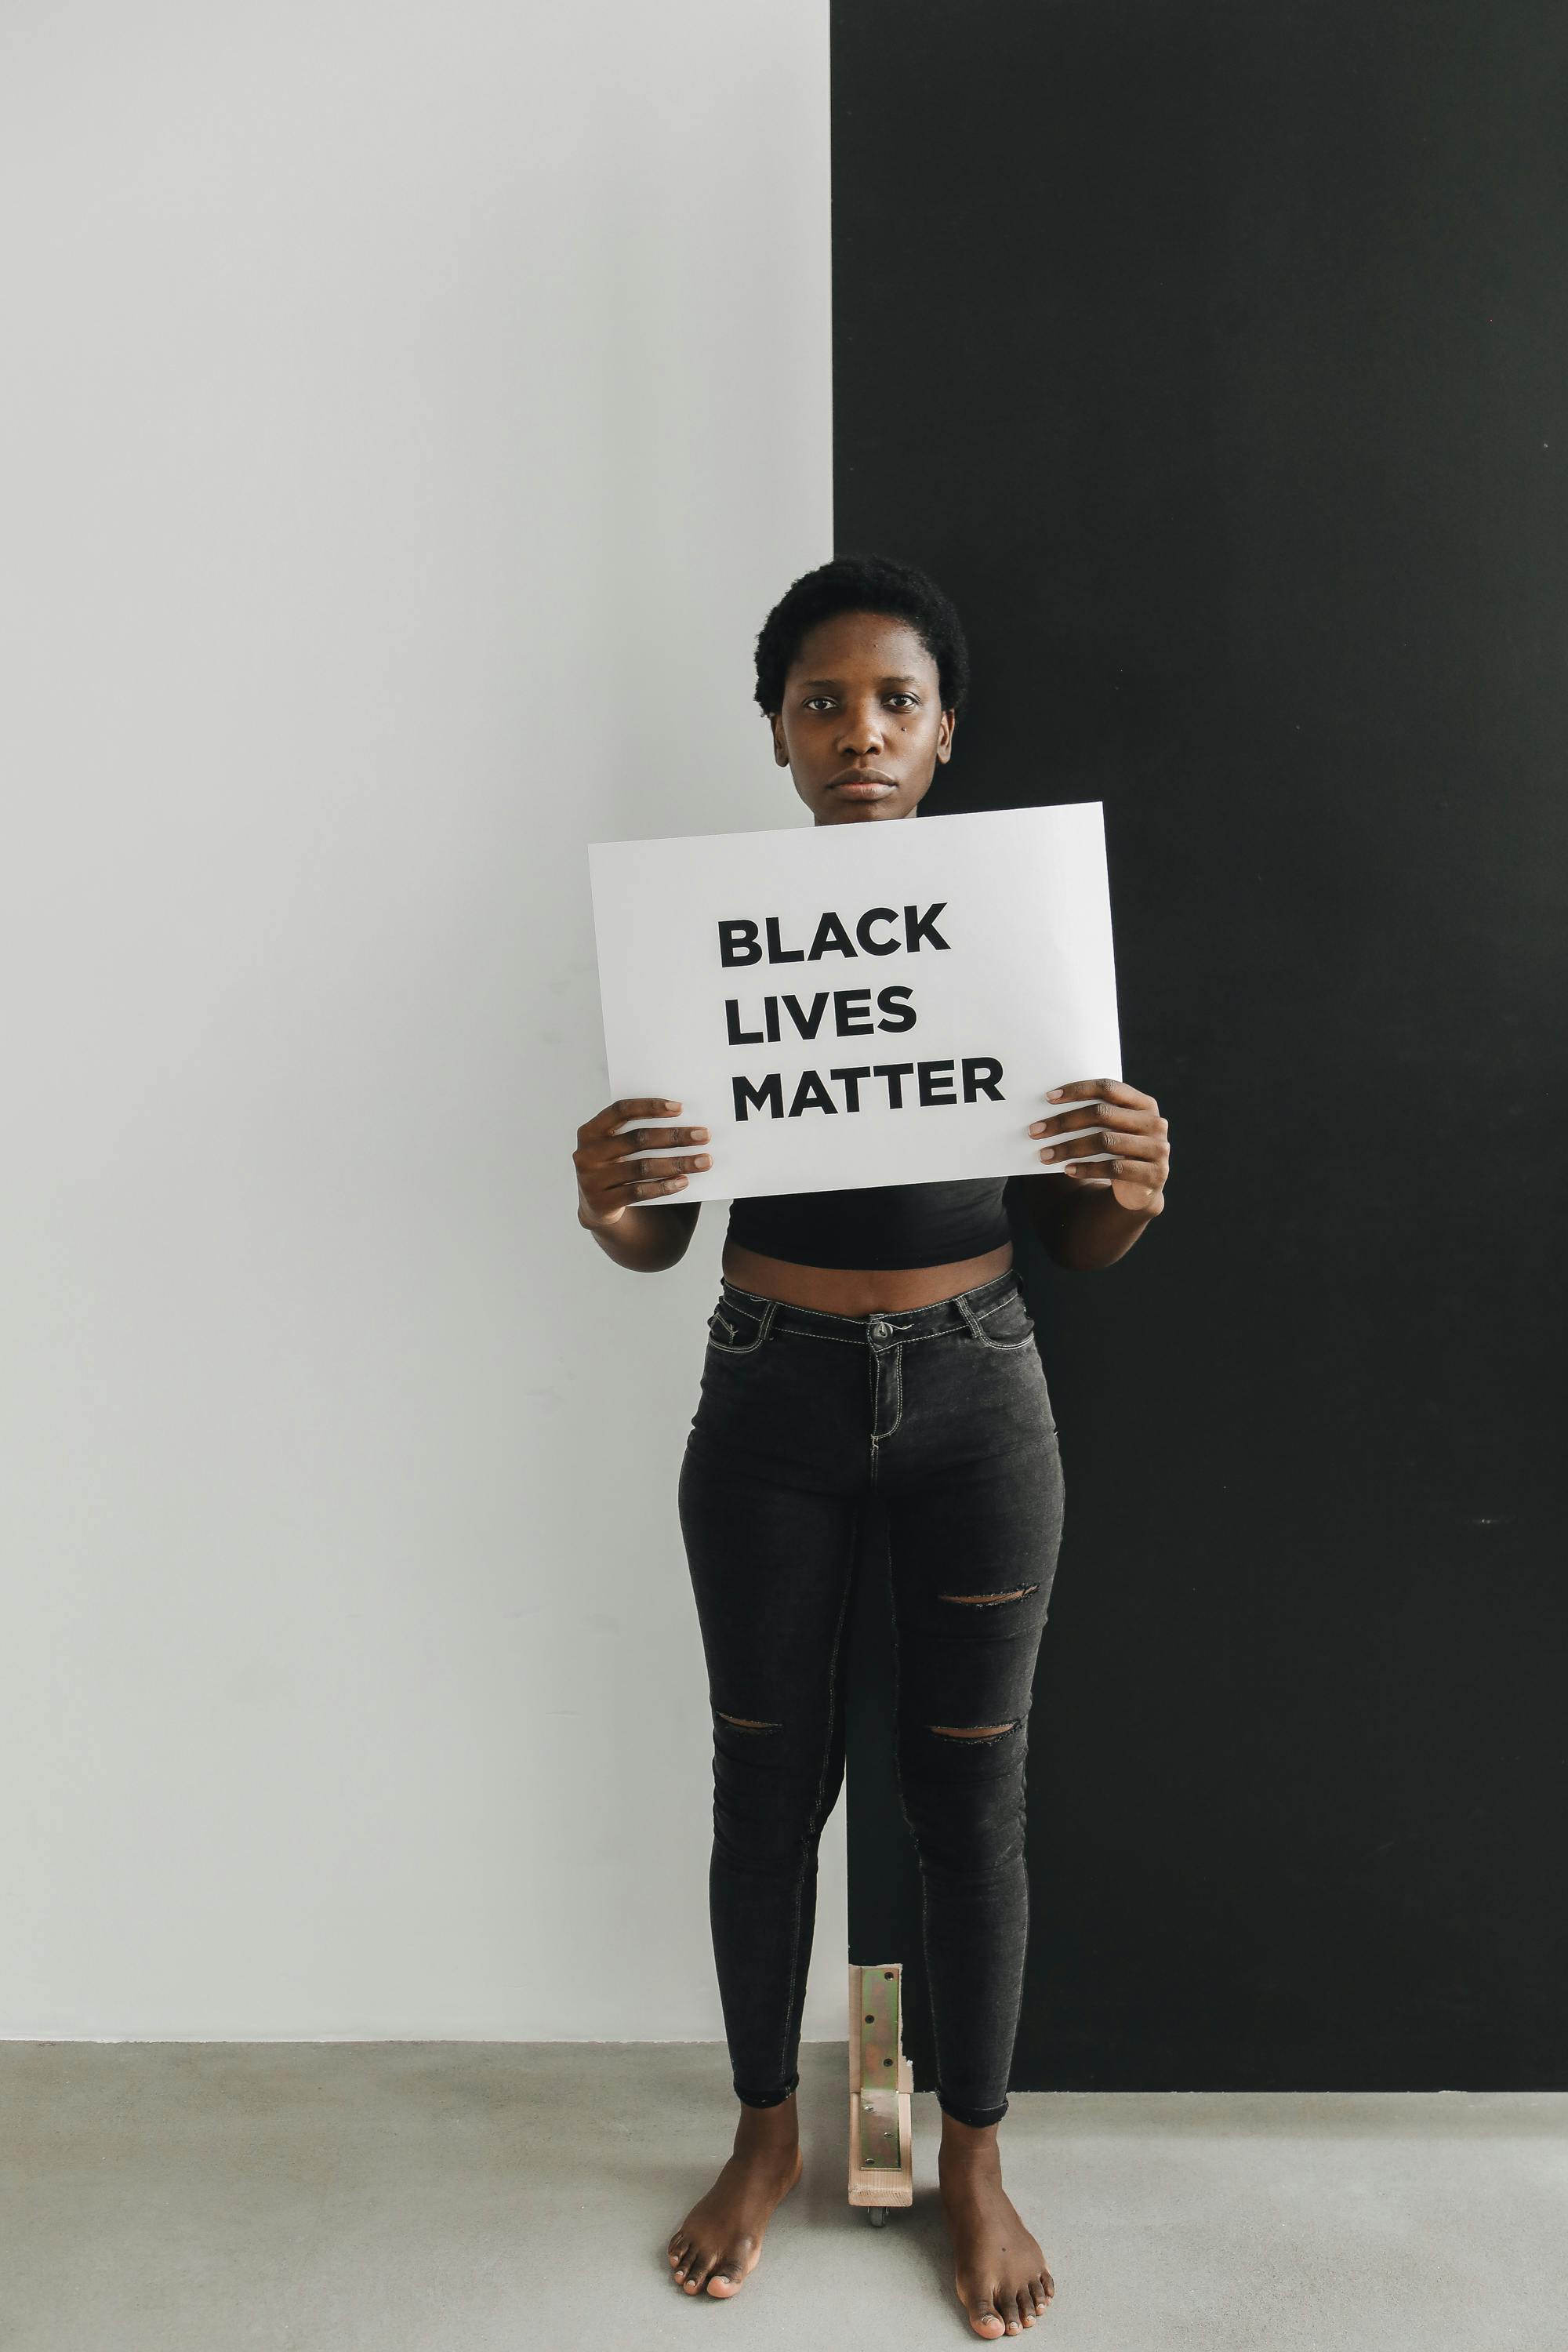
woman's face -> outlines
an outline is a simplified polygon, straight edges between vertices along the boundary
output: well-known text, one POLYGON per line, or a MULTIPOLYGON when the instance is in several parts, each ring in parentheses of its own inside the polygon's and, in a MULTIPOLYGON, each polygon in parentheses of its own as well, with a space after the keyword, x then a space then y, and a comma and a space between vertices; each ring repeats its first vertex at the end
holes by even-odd
POLYGON ((771 717, 776 762, 790 768, 796 791, 819 825, 912 815, 932 780, 936 764, 950 758, 955 715, 941 708, 938 666, 917 633, 906 623, 872 612, 850 612, 822 622, 805 635, 785 677, 783 709, 771 717))

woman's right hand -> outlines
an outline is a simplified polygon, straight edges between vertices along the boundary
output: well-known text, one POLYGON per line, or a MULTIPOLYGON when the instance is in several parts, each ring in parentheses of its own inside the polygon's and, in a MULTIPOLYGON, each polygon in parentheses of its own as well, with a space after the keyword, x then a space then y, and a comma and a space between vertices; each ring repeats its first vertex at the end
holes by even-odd
POLYGON ((579 1191, 578 1221, 584 1226, 602 1228, 618 1223, 627 1207, 641 1200, 679 1190, 689 1181, 685 1170, 708 1168, 711 1157, 705 1152, 691 1156, 630 1158, 630 1154, 654 1147, 706 1142, 710 1135, 707 1128, 631 1128, 620 1134, 612 1132, 626 1121, 645 1118, 667 1118, 680 1111, 680 1102, 656 1098, 626 1098, 608 1105, 577 1130, 578 1144, 574 1155, 579 1191))

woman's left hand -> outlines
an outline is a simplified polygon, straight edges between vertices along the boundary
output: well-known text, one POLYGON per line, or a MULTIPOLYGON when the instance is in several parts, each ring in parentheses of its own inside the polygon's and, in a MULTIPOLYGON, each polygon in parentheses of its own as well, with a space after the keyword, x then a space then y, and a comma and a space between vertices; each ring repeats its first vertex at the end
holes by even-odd
POLYGON ((1088 1184, 1109 1184, 1117 1202, 1128 1210, 1152 1214, 1161 1213, 1170 1159, 1167 1125, 1154 1098, 1121 1080, 1085 1079, 1051 1089, 1048 1098, 1065 1106, 1031 1124, 1029 1135, 1046 1139, 1039 1156, 1044 1165, 1088 1184), (1069 1154, 1112 1152, 1115 1158, 1095 1163, 1103 1173, 1092 1175, 1083 1163, 1061 1166, 1069 1154), (1090 1113, 1072 1107, 1089 1098, 1105 1107, 1090 1113), (1070 1141, 1051 1143, 1050 1138, 1071 1132, 1070 1141))

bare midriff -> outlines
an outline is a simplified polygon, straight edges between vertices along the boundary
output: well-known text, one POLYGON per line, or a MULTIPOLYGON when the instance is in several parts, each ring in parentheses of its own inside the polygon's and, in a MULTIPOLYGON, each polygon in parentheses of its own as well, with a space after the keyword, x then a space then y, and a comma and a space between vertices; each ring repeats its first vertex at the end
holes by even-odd
POLYGON ((847 1269, 818 1267, 774 1258, 726 1240, 721 1261, 723 1275, 740 1288, 792 1304, 849 1316, 908 1310, 937 1303, 994 1278, 1013 1265, 1014 1253, 1011 1240, 981 1255, 943 1265, 902 1269, 847 1269))

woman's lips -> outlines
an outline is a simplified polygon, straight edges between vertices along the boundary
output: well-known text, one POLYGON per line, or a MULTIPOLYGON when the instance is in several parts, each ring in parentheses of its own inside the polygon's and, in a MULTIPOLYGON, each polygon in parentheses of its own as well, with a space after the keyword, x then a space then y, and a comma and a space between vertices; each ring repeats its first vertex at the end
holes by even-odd
POLYGON ((833 788, 848 796, 859 798, 870 798, 885 794, 898 789, 892 781, 882 777, 851 776, 836 782, 833 788))

